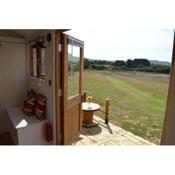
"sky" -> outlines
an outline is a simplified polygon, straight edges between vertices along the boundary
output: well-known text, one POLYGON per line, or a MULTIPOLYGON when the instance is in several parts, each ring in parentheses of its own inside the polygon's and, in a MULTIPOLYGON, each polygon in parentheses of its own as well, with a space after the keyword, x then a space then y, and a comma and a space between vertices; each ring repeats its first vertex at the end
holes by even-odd
POLYGON ((153 60, 170 61, 172 56, 173 30, 175 27, 175 23, 174 0, 98 0, 86 0, 88 1, 76 0, 73 1, 69 0, 60 1, 56 0, 49 0, 49 4, 55 4, 48 10, 48 3, 42 3, 42 11, 47 11, 47 13, 42 13, 42 17, 38 21, 35 17, 35 12, 33 17, 30 11, 38 11, 38 5, 40 8, 41 4, 40 1, 36 1, 32 0, 27 4, 28 8, 26 9, 26 4, 23 0, 18 0, 10 2, 10 7, 8 0, 4 1, 5 5, 0 9, 0 16, 5 16, 6 17, 1 19, 1 26, 6 29, 10 28, 17 29, 23 28, 30 29, 72 29, 69 34, 78 38, 85 42, 85 57, 94 59, 123 60, 138 58, 145 58, 153 60), (20 10, 18 11, 14 7, 17 3, 20 4, 20 10), (11 13, 7 14, 6 7, 11 13), (35 3, 34 7, 31 1, 35 3), (13 15, 13 21, 12 18, 12 13, 13 15))
POLYGON ((165 30, 157 29, 120 29, 122 30, 116 29, 111 29, 110 31, 106 29, 74 29, 66 33, 84 41, 85 43, 84 53, 84 57, 93 59, 104 60, 123 60, 139 58, 145 58, 150 60, 154 60, 167 61, 171 62, 174 32, 173 30, 163 29, 165 30))

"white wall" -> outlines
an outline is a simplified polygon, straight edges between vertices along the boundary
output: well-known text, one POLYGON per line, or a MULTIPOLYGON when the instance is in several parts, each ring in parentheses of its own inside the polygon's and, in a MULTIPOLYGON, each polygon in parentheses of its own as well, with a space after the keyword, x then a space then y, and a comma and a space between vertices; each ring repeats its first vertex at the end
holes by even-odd
MULTIPOLYGON (((52 32, 52 41, 48 43, 45 39, 46 51, 46 75, 45 80, 43 80, 30 76, 30 55, 29 44, 24 44, 24 40, 22 45, 22 43, 15 44, 17 43, 12 43, 2 42, 5 38, 0 37, 1 44, 0 51, 0 132, 2 132, 9 129, 7 124, 8 120, 6 121, 5 109, 10 107, 21 106, 26 95, 28 90, 32 88, 36 91, 41 93, 47 97, 47 116, 48 120, 52 123, 54 135, 54 139, 51 144, 56 144, 55 125, 55 31, 45 31, 40 34, 46 36, 48 32, 52 32), (50 79, 52 83, 50 87, 48 82, 50 79)), ((15 42, 15 38, 7 38, 7 40, 11 42, 15 42)), ((39 36, 35 36, 29 40, 35 39, 39 36)), ((22 42, 18 39, 16 39, 16 42, 22 42)))
MULTIPOLYGON (((52 38, 51 42, 47 42, 47 40, 45 40, 45 44, 46 48, 45 52, 46 62, 46 73, 45 80, 40 79, 35 77, 32 77, 30 74, 30 50, 29 45, 28 43, 27 50, 27 71, 28 79, 27 84, 28 90, 33 89, 37 92, 39 92, 46 96, 47 98, 47 116, 48 120, 52 123, 54 134, 54 139, 52 143, 53 144, 55 144, 56 139, 55 130, 55 32, 53 31, 46 31, 40 34, 46 36, 47 36, 47 33, 50 32, 52 33, 52 38), (48 83, 48 82, 50 79, 52 83, 50 87, 48 83)), ((35 39, 34 37, 33 39, 35 39)))
POLYGON ((1 42, 0 51, 0 132, 2 132, 8 130, 8 127, 5 115, 5 109, 9 107, 11 107, 18 106, 22 104, 27 91, 27 85, 26 76, 27 78, 26 69, 26 44, 16 43, 1 42))

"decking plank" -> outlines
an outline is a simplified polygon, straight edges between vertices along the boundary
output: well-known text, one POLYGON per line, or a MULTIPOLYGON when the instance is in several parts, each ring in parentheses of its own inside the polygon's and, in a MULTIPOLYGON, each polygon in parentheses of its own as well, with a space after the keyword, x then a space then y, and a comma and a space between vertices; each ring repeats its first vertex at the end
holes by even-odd
POLYGON ((123 129, 110 123, 107 126, 104 122, 104 120, 96 116, 94 116, 94 121, 99 123, 100 124, 96 127, 88 128, 82 128, 81 134, 80 134, 79 138, 75 139, 73 145, 154 145, 154 144, 138 136, 134 135, 134 134, 123 129))

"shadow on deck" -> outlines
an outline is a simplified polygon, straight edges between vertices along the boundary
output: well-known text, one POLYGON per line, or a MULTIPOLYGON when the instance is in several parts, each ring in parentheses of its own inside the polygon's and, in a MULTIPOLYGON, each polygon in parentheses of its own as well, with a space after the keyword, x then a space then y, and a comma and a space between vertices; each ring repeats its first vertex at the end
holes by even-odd
POLYGON ((150 142, 123 129, 110 123, 107 126, 102 119, 96 116, 94 116, 94 121, 97 122, 98 122, 98 126, 90 128, 85 128, 83 127, 80 135, 73 143, 73 145, 154 145, 154 144, 150 142))

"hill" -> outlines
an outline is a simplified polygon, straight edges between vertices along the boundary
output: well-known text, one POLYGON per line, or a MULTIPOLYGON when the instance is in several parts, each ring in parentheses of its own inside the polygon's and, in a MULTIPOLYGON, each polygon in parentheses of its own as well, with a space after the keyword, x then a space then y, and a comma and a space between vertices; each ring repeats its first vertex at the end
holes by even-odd
POLYGON ((163 61, 153 60, 148 60, 150 61, 152 65, 161 65, 170 66, 171 64, 171 63, 167 61, 163 61))

